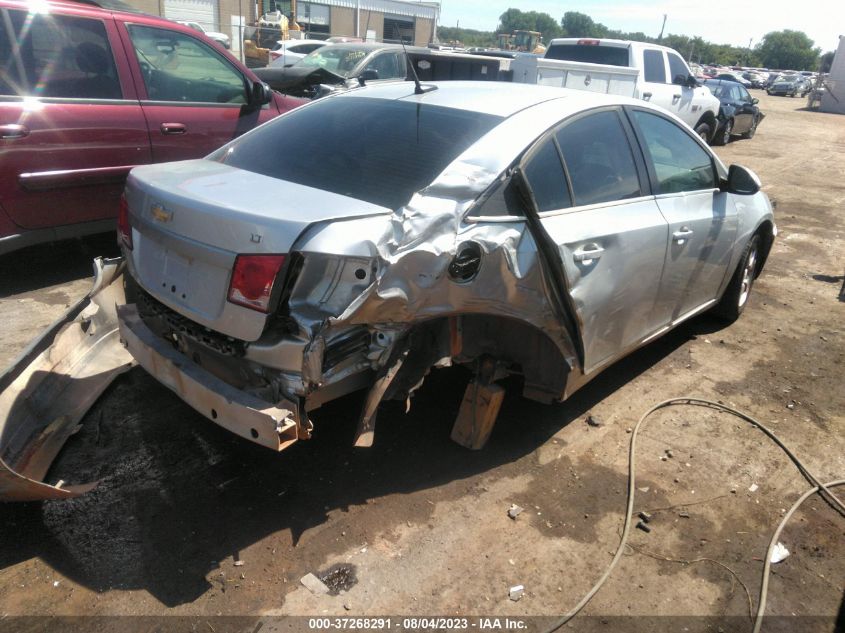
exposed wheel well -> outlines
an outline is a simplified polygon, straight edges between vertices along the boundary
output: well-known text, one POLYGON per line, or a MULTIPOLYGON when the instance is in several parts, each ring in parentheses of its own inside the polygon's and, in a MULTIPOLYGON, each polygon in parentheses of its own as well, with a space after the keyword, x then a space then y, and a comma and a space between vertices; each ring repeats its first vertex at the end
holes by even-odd
POLYGON ((511 318, 486 314, 469 314, 430 320, 414 325, 407 334, 408 356, 384 398, 405 399, 421 382, 431 368, 444 358, 450 358, 454 363, 468 365, 483 357, 493 358, 510 373, 522 375, 524 379, 523 395, 533 400, 549 403, 559 400, 564 392, 570 366, 557 344, 545 333, 531 324, 511 318))

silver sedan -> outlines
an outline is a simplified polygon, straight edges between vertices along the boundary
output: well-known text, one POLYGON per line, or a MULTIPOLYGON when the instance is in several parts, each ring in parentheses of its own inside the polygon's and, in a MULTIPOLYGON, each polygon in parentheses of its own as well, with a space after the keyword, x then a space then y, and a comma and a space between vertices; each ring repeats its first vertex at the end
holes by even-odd
POLYGON ((117 310, 121 338, 133 358, 204 416, 246 438, 278 451, 312 434, 309 411, 352 391, 369 389, 356 436, 358 446, 372 443, 376 408, 383 399, 408 399, 432 368, 462 363, 475 371, 452 433, 457 441, 477 449, 489 434, 503 394, 496 382, 510 373, 522 376, 523 396, 546 403, 564 400, 609 364, 707 309, 730 320, 742 313, 776 235, 772 207, 755 174, 741 166, 726 167, 685 123, 663 110, 628 98, 555 88, 490 82, 449 82, 422 86, 400 82, 355 90, 304 106, 253 130, 204 159, 138 167, 130 174, 118 229, 128 273, 126 301, 117 310))

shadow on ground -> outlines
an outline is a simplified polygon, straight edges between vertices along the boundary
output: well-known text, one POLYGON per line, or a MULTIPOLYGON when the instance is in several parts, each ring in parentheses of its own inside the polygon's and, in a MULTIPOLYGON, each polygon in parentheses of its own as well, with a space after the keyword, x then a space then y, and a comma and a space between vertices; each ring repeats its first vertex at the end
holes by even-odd
POLYGON ((110 232, 82 238, 32 246, 0 256, 0 298, 93 276, 93 259, 98 256, 113 257, 120 255, 114 232, 110 232))
MULTIPOLYGON (((356 450, 351 444, 363 396, 357 393, 314 411, 315 437, 279 455, 233 436, 201 417, 139 368, 119 378, 86 416, 83 430, 69 441, 50 471, 47 481, 102 481, 97 490, 75 500, 0 506, 0 569, 38 556, 62 574, 98 592, 114 588, 146 590, 167 607, 192 602, 212 587, 207 577, 222 559, 239 556, 239 552, 269 535, 289 530, 290 542, 280 537, 283 547, 295 546, 310 530, 327 522, 329 512, 344 512, 375 499, 429 489, 504 467, 531 453, 567 424, 582 418, 591 407, 677 349, 691 337, 720 329, 720 322, 701 317, 621 361, 560 406, 545 406, 520 399, 518 382, 512 382, 497 426, 485 450, 471 453, 448 439, 468 375, 462 368, 434 371, 415 398, 409 415, 401 403, 382 404, 374 447, 356 450)), ((403 506, 403 513, 359 512, 350 528, 366 539, 407 521, 426 524, 434 505, 415 497, 403 506)), ((326 552, 300 547, 287 563, 313 569, 322 562, 326 552)), ((444 500, 443 488, 437 490, 435 500, 444 500)), ((462 486, 454 495, 467 494, 462 486)))

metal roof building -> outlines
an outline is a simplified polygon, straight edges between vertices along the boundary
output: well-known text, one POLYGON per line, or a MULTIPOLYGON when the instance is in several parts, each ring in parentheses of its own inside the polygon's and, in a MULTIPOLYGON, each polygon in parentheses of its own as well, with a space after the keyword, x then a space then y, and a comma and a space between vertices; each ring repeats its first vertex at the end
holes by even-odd
MULTIPOLYGON (((440 6, 438 2, 408 2, 400 0, 321 0, 317 1, 299 0, 296 4, 297 21, 302 28, 303 36, 322 39, 332 36, 350 36, 382 41, 404 41, 409 44, 425 46, 435 38, 440 6)), ((209 31, 223 32, 231 37, 233 52, 239 52, 242 28, 254 24, 261 15, 278 10, 286 16, 291 16, 291 0, 124 0, 130 5, 144 12, 176 20, 197 22, 209 31)))

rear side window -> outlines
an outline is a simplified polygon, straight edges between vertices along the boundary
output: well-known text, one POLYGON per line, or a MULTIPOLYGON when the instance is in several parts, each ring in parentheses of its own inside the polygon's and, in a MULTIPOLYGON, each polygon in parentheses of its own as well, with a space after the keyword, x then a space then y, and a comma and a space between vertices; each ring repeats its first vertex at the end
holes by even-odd
POLYGON ((677 82, 679 77, 681 78, 681 82, 685 82, 689 76, 689 72, 683 60, 677 55, 673 53, 667 53, 670 71, 670 78, 673 83, 677 82))
POLYGON ((645 140, 647 156, 653 166, 658 182, 658 192, 664 194, 711 189, 717 186, 711 156, 703 148, 676 124, 658 115, 634 109, 633 115, 645 140))
POLYGON ((375 70, 378 74, 378 79, 404 79, 406 75, 405 62, 404 57, 392 52, 377 54, 367 65, 367 70, 375 70))
POLYGON ((632 198, 640 195, 639 181, 630 145, 617 113, 613 111, 604 111, 581 118, 561 128, 556 134, 572 184, 574 199, 577 206, 632 198))
POLYGON ((549 137, 534 154, 525 166, 524 171, 527 180, 532 189, 537 206, 540 212, 567 208, 571 206, 570 195, 559 154, 553 141, 549 137))
POLYGON ((557 44, 549 47, 544 58, 568 61, 592 63, 625 67, 629 67, 629 51, 627 47, 593 45, 585 44, 557 44))
POLYGON ((395 210, 408 203, 413 194, 427 186, 460 154, 501 121, 501 117, 462 110, 401 101, 342 96, 325 99, 292 111, 225 146, 208 157, 241 169, 362 200, 395 210))
POLYGON ((204 103, 233 104, 241 105, 247 103, 246 85, 243 76, 228 63, 220 54, 204 43, 180 32, 144 26, 127 25, 142 74, 149 100, 204 103))
POLYGON ((646 82, 661 83, 666 83, 665 66, 663 52, 651 49, 653 50, 644 50, 644 79, 646 82))
POLYGON ((49 14, 40 14, 8 10, 10 20, 0 25, 0 89, 4 95, 85 99, 122 99, 122 93, 113 56, 105 26, 101 20, 49 14), (13 51, 8 41, 20 43, 17 51, 13 51))

